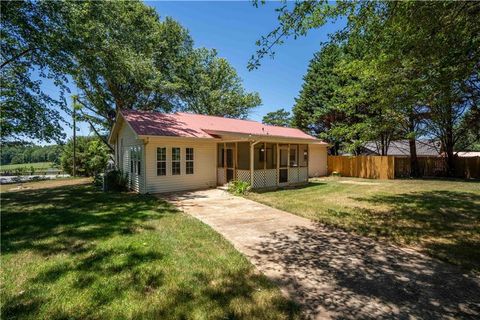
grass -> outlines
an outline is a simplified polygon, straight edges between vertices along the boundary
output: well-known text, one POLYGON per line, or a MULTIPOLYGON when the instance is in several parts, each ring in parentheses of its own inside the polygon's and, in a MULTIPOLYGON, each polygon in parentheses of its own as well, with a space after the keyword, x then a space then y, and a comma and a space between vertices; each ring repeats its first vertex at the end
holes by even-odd
POLYGON ((37 182, 35 188, 2 194, 1 250, 2 254, 1 285, 1 310, 3 319, 122 319, 145 318, 170 319, 282 319, 299 317, 298 307, 284 298, 277 287, 255 271, 251 264, 217 233, 203 223, 175 209, 169 204, 154 197, 125 193, 101 193, 88 184, 60 186, 50 185, 46 188, 41 188, 43 182, 37 182))
POLYGON ((307 186, 295 189, 250 193, 247 198, 311 219, 363 235, 393 242, 405 246, 409 246, 438 258, 461 266, 467 269, 480 271, 480 182, 438 180, 369 180, 353 178, 339 178, 331 177, 312 181, 307 186))
POLYGON ((44 189, 51 188, 73 185, 88 183, 92 181, 92 179, 83 177, 79 178, 67 177, 68 178, 63 178, 48 180, 27 182, 23 182, 8 184, 4 184, 0 185, 0 193, 11 192, 16 192, 28 190, 44 189))
POLYGON ((33 166, 34 170, 44 170, 55 167, 53 166, 55 165, 51 162, 40 162, 36 163, 27 163, 17 164, 1 165, 0 167, 0 171, 10 171, 15 170, 21 168, 27 168, 29 171, 33 166))

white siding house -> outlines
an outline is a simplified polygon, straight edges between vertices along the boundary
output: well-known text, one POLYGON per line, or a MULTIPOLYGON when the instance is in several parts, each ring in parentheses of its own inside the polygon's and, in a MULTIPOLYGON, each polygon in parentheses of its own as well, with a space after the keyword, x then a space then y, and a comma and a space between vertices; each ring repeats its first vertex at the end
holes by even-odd
POLYGON ((189 114, 185 113, 167 114, 152 112, 124 111, 119 114, 108 140, 114 147, 117 166, 129 179, 130 189, 140 193, 160 193, 209 188, 224 184, 232 180, 243 180, 249 182, 253 188, 275 187, 309 182, 308 177, 326 175, 327 157, 327 144, 296 129, 268 126, 252 121, 189 114))

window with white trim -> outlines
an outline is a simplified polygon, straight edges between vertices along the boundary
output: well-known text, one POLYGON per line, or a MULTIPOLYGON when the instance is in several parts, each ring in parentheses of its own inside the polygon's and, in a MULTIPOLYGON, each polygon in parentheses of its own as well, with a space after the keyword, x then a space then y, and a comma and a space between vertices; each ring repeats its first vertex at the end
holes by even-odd
POLYGON ((129 152, 130 158, 130 173, 133 174, 134 172, 134 152, 133 148, 130 148, 129 152))
POLYGON ((157 176, 165 176, 166 174, 166 164, 167 158, 166 151, 167 151, 166 147, 160 147, 162 148, 157 148, 157 176))
POLYGON ((192 148, 186 148, 186 174, 194 174, 194 149, 192 148))
POLYGON ((178 147, 173 147, 172 150, 172 175, 180 175, 181 173, 181 161, 180 148, 178 147))
POLYGON ((141 147, 139 146, 130 147, 129 153, 130 155, 130 173, 133 174, 141 175, 141 147))

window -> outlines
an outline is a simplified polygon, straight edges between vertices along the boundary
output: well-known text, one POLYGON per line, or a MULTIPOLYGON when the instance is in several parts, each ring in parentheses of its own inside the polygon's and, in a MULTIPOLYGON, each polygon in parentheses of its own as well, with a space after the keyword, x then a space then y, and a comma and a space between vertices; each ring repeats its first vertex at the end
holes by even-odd
POLYGON ((130 148, 129 152, 130 158, 130 173, 133 174, 141 175, 141 147, 139 146, 135 146, 130 148))
POLYGON ((121 138, 120 141, 119 158, 119 159, 118 163, 121 168, 124 160, 123 158, 124 154, 123 143, 123 138, 121 138))
POLYGON ((180 161, 181 159, 180 152, 180 148, 176 147, 172 148, 172 175, 180 175, 181 173, 180 161))
POLYGON ((164 147, 162 148, 157 148, 157 176, 165 176, 166 174, 166 159, 167 161, 166 154, 166 148, 164 147))
POLYGON ((186 174, 193 174, 194 172, 194 149, 192 148, 186 148, 186 174))
POLYGON ((134 154, 133 149, 130 149, 129 153, 130 155, 130 173, 133 174, 134 170, 134 154))
POLYGON ((298 145, 290 145, 290 167, 297 167, 298 165, 298 145))

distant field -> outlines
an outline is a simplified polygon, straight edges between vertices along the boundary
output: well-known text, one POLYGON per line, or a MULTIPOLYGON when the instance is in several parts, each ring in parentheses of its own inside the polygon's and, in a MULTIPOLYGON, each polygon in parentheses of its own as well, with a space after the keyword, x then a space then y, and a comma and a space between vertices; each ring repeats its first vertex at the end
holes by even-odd
POLYGON ((50 168, 54 168, 56 166, 51 162, 39 162, 37 163, 30 163, 16 164, 4 165, 0 165, 0 172, 10 171, 15 170, 20 168, 24 168, 31 169, 32 166, 35 170, 45 170, 50 168))

